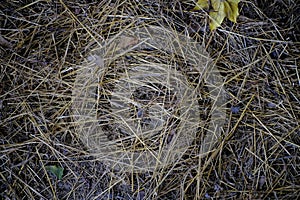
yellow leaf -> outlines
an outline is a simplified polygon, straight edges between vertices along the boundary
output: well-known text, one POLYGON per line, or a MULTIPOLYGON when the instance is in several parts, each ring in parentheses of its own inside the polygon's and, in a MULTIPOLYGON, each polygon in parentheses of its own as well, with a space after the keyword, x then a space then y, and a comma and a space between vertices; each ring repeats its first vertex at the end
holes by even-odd
POLYGON ((210 30, 214 30, 218 27, 220 26, 226 16, 230 21, 231 21, 235 23, 239 14, 238 8, 238 4, 241 0, 209 0, 211 1, 205 0, 198 0, 197 4, 193 10, 197 10, 209 8, 211 4, 211 6, 213 10, 209 12, 210 20, 210 30), (210 5, 209 4, 210 1, 210 5))
POLYGON ((236 23, 236 20, 239 14, 238 7, 238 2, 239 4, 240 0, 227 0, 227 1, 229 8, 227 8, 231 10, 231 11, 226 17, 231 21, 235 23, 236 23))
POLYGON ((224 10, 226 17, 232 21, 233 17, 232 19, 232 12, 233 14, 232 9, 227 1, 225 1, 224 4, 224 10))
POLYGON ((214 10, 209 13, 209 15, 211 19, 210 25, 209 25, 211 30, 215 30, 216 28, 220 26, 224 19, 226 15, 224 10, 225 8, 224 3, 219 0, 212 0, 212 6, 214 10))
POLYGON ((197 4, 196 5, 193 9, 194 11, 204 9, 208 9, 209 7, 208 0, 198 0, 197 4))
POLYGON ((220 9, 221 5, 222 3, 223 5, 223 1, 221 0, 211 0, 211 6, 213 7, 214 11, 219 11, 221 8, 220 9))

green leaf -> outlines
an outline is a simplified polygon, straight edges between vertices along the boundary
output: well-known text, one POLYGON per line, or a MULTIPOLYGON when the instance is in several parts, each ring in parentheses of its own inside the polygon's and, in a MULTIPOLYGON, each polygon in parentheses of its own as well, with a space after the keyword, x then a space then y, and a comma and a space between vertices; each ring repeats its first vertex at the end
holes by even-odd
POLYGON ((64 169, 63 168, 58 166, 58 167, 55 165, 48 165, 50 166, 45 166, 45 168, 47 171, 53 173, 60 181, 62 178, 64 169))

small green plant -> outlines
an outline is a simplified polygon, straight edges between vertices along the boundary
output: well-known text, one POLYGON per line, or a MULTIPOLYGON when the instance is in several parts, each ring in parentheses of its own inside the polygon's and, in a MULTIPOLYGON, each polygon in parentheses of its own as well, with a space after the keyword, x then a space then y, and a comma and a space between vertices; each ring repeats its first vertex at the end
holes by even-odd
POLYGON ((193 10, 209 9, 210 22, 209 27, 210 25, 210 30, 214 30, 221 25, 225 17, 226 17, 231 21, 235 23, 237 18, 239 14, 238 8, 238 4, 241 0, 198 0, 197 4, 196 5, 193 10))
POLYGON ((47 171, 52 173, 53 174, 60 180, 62 179, 64 169, 61 167, 54 165, 48 165, 50 166, 45 166, 45 168, 47 171))

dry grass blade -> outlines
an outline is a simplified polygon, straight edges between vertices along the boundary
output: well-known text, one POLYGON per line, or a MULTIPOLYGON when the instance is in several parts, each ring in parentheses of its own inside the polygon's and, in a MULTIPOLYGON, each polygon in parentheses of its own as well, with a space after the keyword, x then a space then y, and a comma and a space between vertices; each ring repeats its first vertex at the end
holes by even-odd
MULTIPOLYGON (((192 11, 195 1, 166 1, 158 0, 132 1, 95 1, 91 0, 15 1, 3 0, 0 5, 0 199, 7 199, 184 199, 299 199, 300 189, 300 69, 300 34, 299 3, 295 0, 257 0, 240 2, 240 14, 235 25, 227 20, 214 33, 208 30, 209 15, 204 11, 192 11), (122 171, 117 167, 127 164, 122 159, 115 166, 107 165, 109 156, 93 151, 82 139, 79 129, 78 117, 85 118, 82 123, 93 123, 111 129, 111 117, 119 117, 124 130, 134 133, 122 138, 113 138, 108 141, 107 146, 118 143, 119 156, 131 149, 151 152, 159 159, 161 155, 155 152, 178 135, 174 131, 184 131, 186 127, 197 130, 197 136, 182 153, 170 142, 172 148, 182 154, 169 165, 146 171, 122 171), (178 110, 168 105, 176 103, 175 91, 166 85, 185 85, 180 76, 175 75, 173 81, 159 80, 136 91, 122 100, 128 102, 136 118, 129 115, 129 107, 108 113, 111 91, 121 94, 110 88, 116 81, 120 91, 125 90, 120 80, 129 80, 131 85, 139 85, 142 81, 130 78, 131 69, 142 64, 158 67, 179 66, 170 69, 185 73, 189 86, 195 86, 193 91, 184 93, 184 99, 192 104, 167 121, 168 128, 156 137, 152 137, 152 130, 158 130, 156 126, 151 130, 145 128, 152 121, 146 117, 153 114, 157 124, 178 110), (146 39, 140 43, 153 45, 147 49, 132 51, 140 44, 133 38, 123 38, 119 46, 113 46, 116 38, 130 30, 149 26, 168 27, 174 34, 188 36, 198 44, 203 45, 220 73, 224 82, 220 85, 227 90, 221 93, 215 82, 198 81, 202 78, 209 77, 210 73, 202 73, 200 78, 191 69, 202 55, 194 51, 188 53, 184 50, 193 45, 167 45, 162 38, 160 45, 166 46, 162 51, 146 39), (93 92, 94 97, 89 99, 95 105, 99 106, 97 111, 101 118, 88 118, 84 115, 77 115, 74 111, 74 89, 76 78, 82 71, 81 64, 94 59, 96 65, 108 65, 106 60, 89 57, 91 50, 112 46, 111 52, 124 49, 129 42, 134 46, 119 57, 114 59, 103 72, 104 76, 100 77, 94 74, 98 81, 91 81, 93 77, 83 77, 86 88, 77 92, 85 92, 94 87, 98 89, 93 92), (209 133, 216 133, 209 128, 209 123, 214 120, 225 120, 224 124, 220 130, 221 135, 216 146, 208 152, 201 151, 201 143, 209 133), (178 122, 178 116, 188 116, 193 110, 195 101, 200 111, 201 127, 183 118, 178 122), (213 117, 215 98, 224 98, 221 107, 225 108, 226 118, 213 117), (45 166, 58 166, 64 169, 61 181, 46 170, 45 166), (140 95, 146 90, 156 98, 144 99, 140 95), (132 126, 137 118, 143 122, 133 130, 132 126), (166 52, 168 48, 176 49, 174 53, 166 52), (115 66, 127 66, 122 71, 115 66), (156 84, 164 81, 166 86, 156 84), (122 143, 123 139, 130 142, 122 143)), ((174 39, 175 43, 179 41, 179 37, 174 39)), ((143 68, 142 73, 148 74, 143 68)))

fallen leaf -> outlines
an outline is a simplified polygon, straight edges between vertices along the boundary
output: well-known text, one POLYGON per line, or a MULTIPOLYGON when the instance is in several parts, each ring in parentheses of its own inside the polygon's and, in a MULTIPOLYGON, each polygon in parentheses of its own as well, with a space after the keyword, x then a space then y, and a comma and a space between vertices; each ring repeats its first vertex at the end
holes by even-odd
POLYGON ((196 5, 193 10, 207 9, 211 7, 214 9, 209 12, 210 20, 210 30, 214 30, 221 25, 225 17, 226 17, 231 21, 235 23, 239 14, 238 9, 238 3, 241 1, 239 0, 198 0, 197 4, 196 5))
POLYGON ((212 0, 212 6, 214 10, 210 12, 209 17, 210 15, 211 20, 210 25, 210 30, 214 30, 218 27, 222 25, 221 24, 223 21, 226 15, 225 11, 225 7, 224 2, 221 2, 221 0, 212 0))
POLYGON ((53 173, 60 181, 62 178, 64 169, 63 168, 58 166, 58 167, 55 165, 48 165, 50 166, 45 166, 45 168, 47 171, 53 173))
POLYGON ((194 10, 197 11, 195 10, 208 9, 209 7, 209 5, 208 0, 199 0, 196 4, 196 6, 192 9, 194 10))
POLYGON ((238 9, 238 4, 240 0, 229 0, 224 2, 225 6, 226 17, 231 21, 235 23, 236 23, 237 18, 239 14, 238 9))

